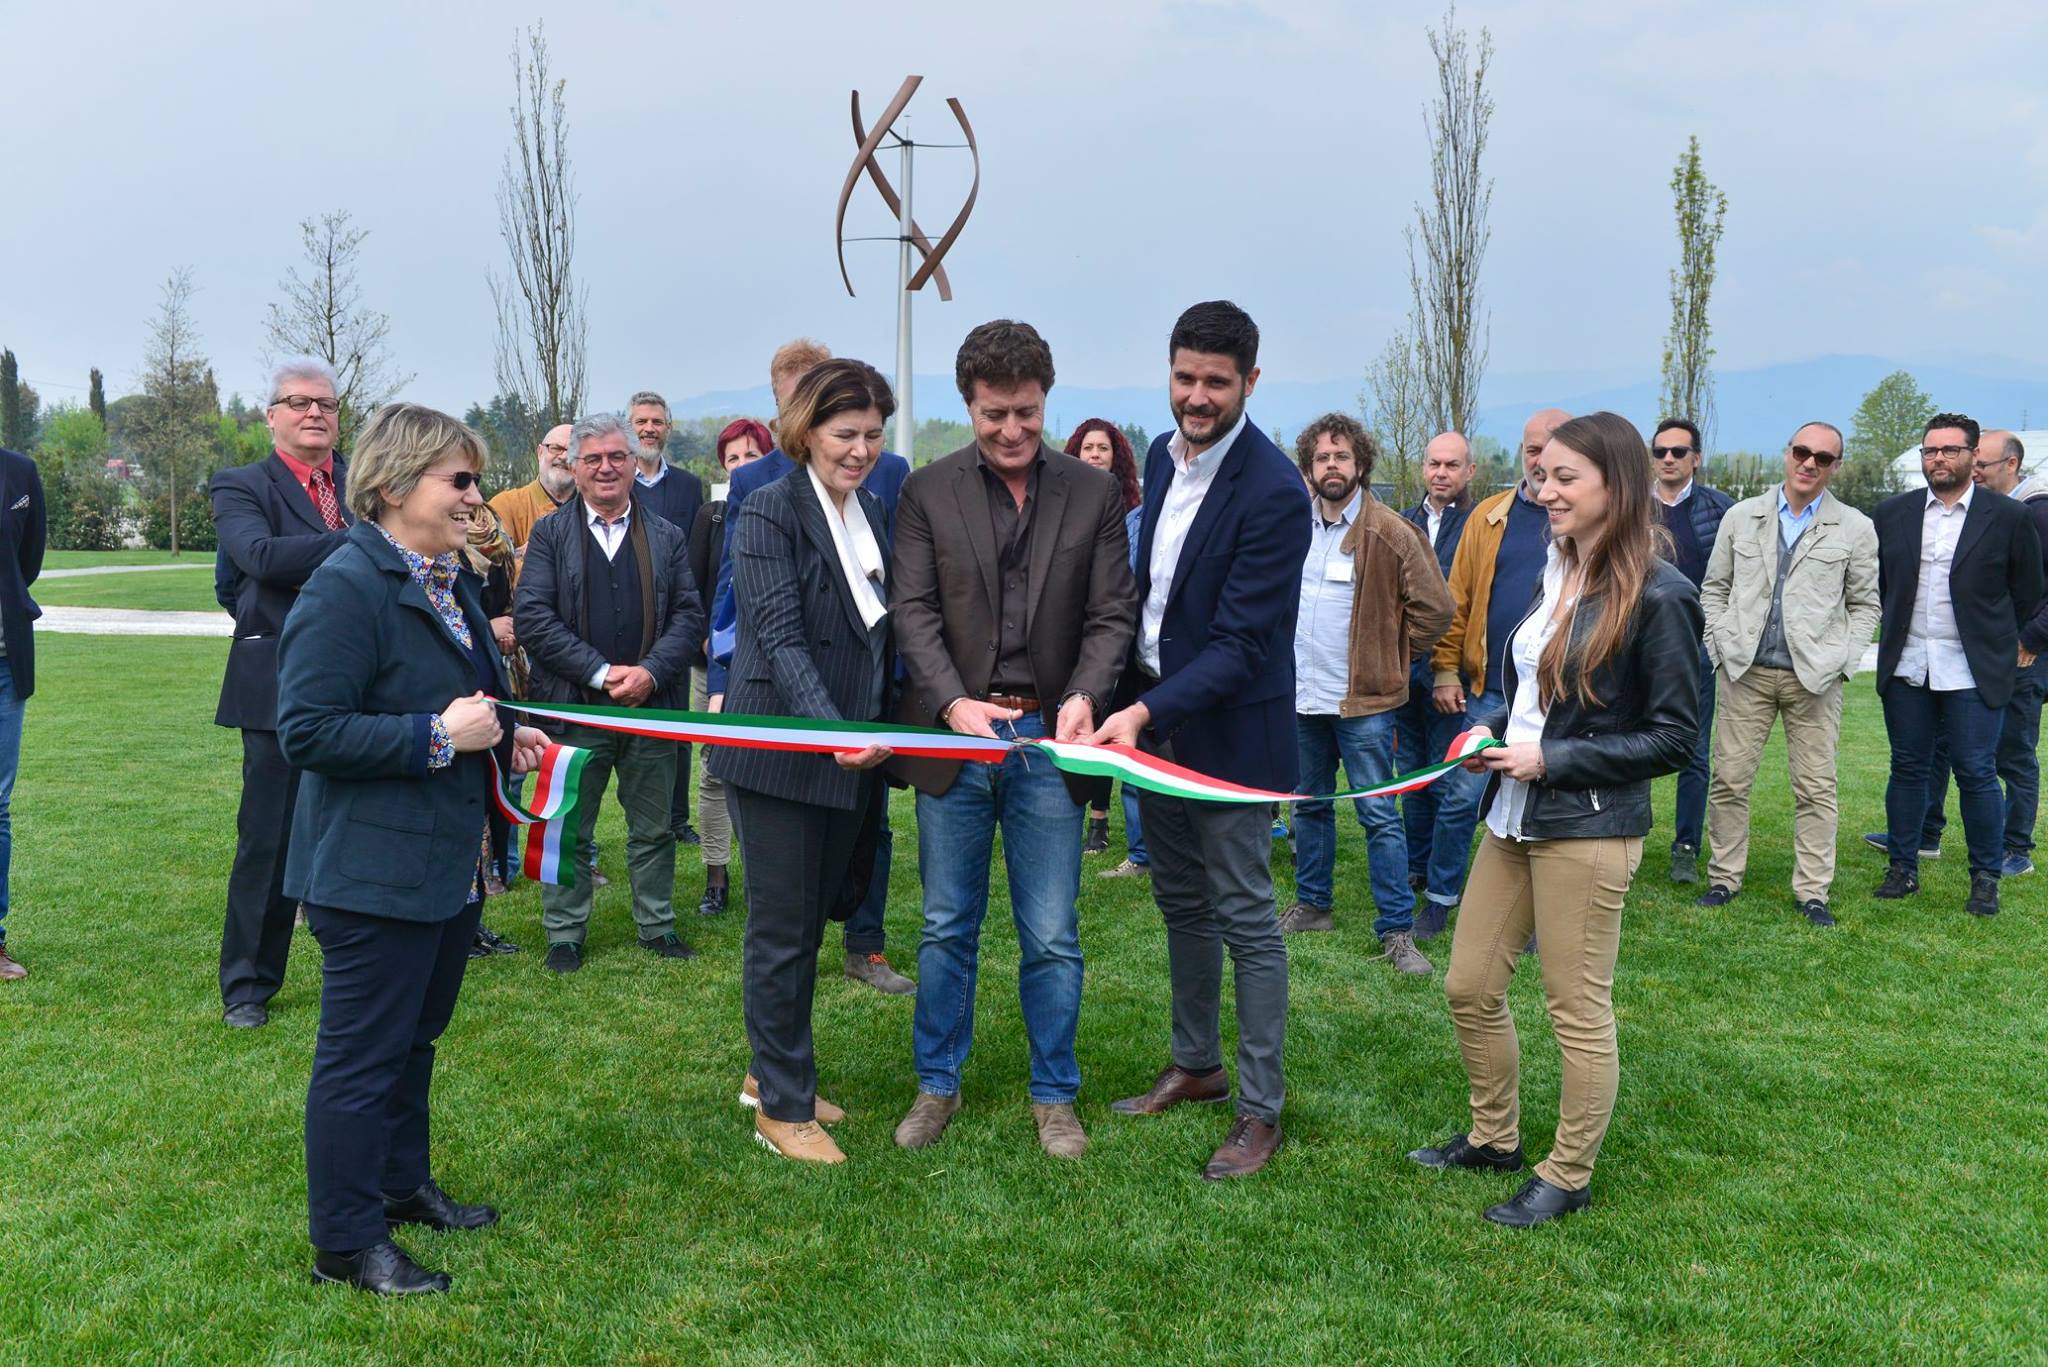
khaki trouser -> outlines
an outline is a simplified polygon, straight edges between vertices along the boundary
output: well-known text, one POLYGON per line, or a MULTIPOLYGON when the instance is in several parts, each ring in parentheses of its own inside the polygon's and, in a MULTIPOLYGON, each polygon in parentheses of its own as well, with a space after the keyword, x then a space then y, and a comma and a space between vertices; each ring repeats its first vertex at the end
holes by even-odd
MULTIPOLYGON (((732 830, 725 786, 713 773, 707 759, 700 756, 698 779, 700 852, 706 867, 725 867, 731 859, 732 830)), ((691 671, 691 710, 703 712, 708 704, 708 681, 706 669, 694 666, 691 671)))
POLYGON ((1750 794, 1764 748, 1778 717, 1783 716, 1793 797, 1794 897, 1799 902, 1828 899, 1835 868, 1838 821, 1836 754, 1840 730, 1843 691, 1839 679, 1823 694, 1808 693, 1791 670, 1753 667, 1735 680, 1723 668, 1718 675, 1718 721, 1714 738, 1708 814, 1710 884, 1739 891, 1744 877, 1750 832, 1750 794))
POLYGON ((1571 1191, 1586 1188, 1606 1131, 1618 1090, 1618 1059, 1612 989, 1623 902, 1643 851, 1640 836, 1524 841, 1502 840, 1488 831, 1475 857, 1456 926, 1445 988, 1470 1084, 1471 1144, 1514 1149, 1519 1143, 1519 1045, 1505 992, 1532 929, 1538 937, 1542 984, 1562 1063, 1559 1120, 1551 1153, 1534 1171, 1542 1180, 1571 1191))
MULTIPOLYGON (((625 813, 632 914, 641 939, 651 939, 675 929, 672 902, 676 844, 668 823, 678 746, 669 740, 597 730, 572 724, 563 727, 559 741, 591 751, 584 769, 579 843, 588 850, 602 800, 613 772, 617 772, 619 801, 625 813)), ((549 943, 583 943, 594 900, 589 866, 581 865, 572 886, 541 884, 542 924, 549 943)))

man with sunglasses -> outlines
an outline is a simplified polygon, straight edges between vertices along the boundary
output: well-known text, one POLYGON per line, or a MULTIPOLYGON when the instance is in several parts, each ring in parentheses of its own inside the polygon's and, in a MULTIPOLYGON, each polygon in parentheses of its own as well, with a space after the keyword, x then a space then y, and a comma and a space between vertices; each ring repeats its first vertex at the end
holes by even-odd
MULTIPOLYGON (((1657 510, 1672 541, 1672 561, 1698 588, 1701 584, 1723 519, 1734 503, 1729 495, 1695 481, 1703 456, 1701 430, 1690 419, 1669 416, 1658 425, 1651 444, 1657 510)), ((1714 668, 1703 646, 1701 657, 1701 706, 1698 739, 1692 760, 1678 776, 1670 875, 1674 883, 1690 884, 1699 882, 1699 856, 1706 808, 1715 703, 1714 668)))
POLYGON ((1835 866, 1838 817, 1836 760, 1844 684, 1856 671, 1879 617, 1878 538, 1869 518, 1825 491, 1841 464, 1844 445, 1840 429, 1818 420, 1797 428, 1785 450, 1785 480, 1773 490, 1734 505, 1723 518, 1702 582, 1706 650, 1717 671, 1721 718, 1713 736, 1712 777, 1708 795, 1709 887, 1697 905, 1726 906, 1742 887, 1749 841, 1749 798, 1763 749, 1777 720, 1783 720, 1794 803, 1794 904, 1813 926, 1834 925, 1828 902, 1835 866))
POLYGON ((215 724, 240 730, 243 743, 243 787, 237 819, 237 844, 229 880, 219 976, 226 1026, 251 1029, 268 1024, 267 1004, 283 981, 298 902, 284 894, 283 879, 299 773, 285 762, 276 735, 277 637, 304 584, 316 568, 346 541, 345 463, 335 452, 339 406, 335 373, 323 359, 299 356, 280 363, 273 374, 264 414, 273 438, 274 452, 260 461, 218 472, 208 481, 213 518, 235 622, 215 724))

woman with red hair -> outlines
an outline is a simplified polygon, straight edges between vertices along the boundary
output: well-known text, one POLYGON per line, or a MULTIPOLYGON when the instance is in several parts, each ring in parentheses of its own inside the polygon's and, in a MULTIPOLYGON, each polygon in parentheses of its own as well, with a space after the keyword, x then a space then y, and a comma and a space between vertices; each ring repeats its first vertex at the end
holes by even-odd
MULTIPOLYGON (((1126 530, 1133 571, 1143 503, 1135 457, 1129 438, 1117 427, 1103 418, 1091 418, 1081 423, 1068 438, 1064 452, 1111 474, 1119 483, 1127 512, 1126 530)), ((1142 876, 1148 872, 1149 860, 1144 847, 1136 801, 1127 785, 1124 798, 1128 855, 1116 868, 1103 872, 1102 877, 1142 876)), ((1098 853, 1108 849, 1108 801, 1112 781, 1106 778, 1095 781, 1091 791, 1087 838, 1083 852, 1098 853)))

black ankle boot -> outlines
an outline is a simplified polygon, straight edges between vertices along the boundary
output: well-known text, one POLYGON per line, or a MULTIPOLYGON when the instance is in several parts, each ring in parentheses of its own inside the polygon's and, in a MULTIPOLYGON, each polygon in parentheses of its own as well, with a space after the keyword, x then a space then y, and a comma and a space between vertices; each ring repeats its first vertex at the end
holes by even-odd
POLYGON ((1084 854, 1100 853, 1107 850, 1109 841, 1108 830, 1108 821, 1106 817, 1098 818, 1091 817, 1088 821, 1086 840, 1084 844, 1084 854))

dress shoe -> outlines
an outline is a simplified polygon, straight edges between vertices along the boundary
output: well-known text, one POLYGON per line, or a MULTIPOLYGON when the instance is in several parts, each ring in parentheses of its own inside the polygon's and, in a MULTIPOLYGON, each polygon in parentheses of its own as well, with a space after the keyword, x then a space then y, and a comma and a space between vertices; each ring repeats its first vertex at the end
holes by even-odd
POLYGON ((507 955, 521 952, 520 946, 501 936, 479 923, 475 938, 484 946, 488 953, 495 955, 507 955))
POLYGON ((1248 1115, 1239 1115, 1224 1141, 1201 1171, 1204 1179, 1214 1181, 1249 1176, 1259 1171, 1269 1162, 1281 1143, 1282 1135, 1278 1123, 1268 1123, 1248 1115))
POLYGON ((843 972, 847 978, 866 983, 885 995, 913 995, 916 991, 917 983, 893 969, 884 954, 877 952, 863 954, 855 951, 846 951, 843 972))
POLYGON ((1419 1165, 1433 1169, 1458 1168, 1497 1171, 1518 1171, 1526 1165, 1525 1155, 1519 1143, 1511 1150, 1504 1150, 1495 1146, 1473 1146, 1467 1134, 1459 1134, 1434 1147, 1428 1147, 1409 1152, 1408 1157, 1419 1165))
POLYGON ((11 957, 7 951, 4 942, 0 942, 0 981, 20 980, 28 976, 28 970, 20 963, 11 957))
POLYGON ((1735 891, 1719 884, 1715 884, 1695 899, 1695 905, 1704 908, 1717 908, 1727 905, 1735 899, 1735 891))
POLYGON ((430 1179, 409 1196, 395 1199, 388 1194, 383 1197, 386 1223, 392 1226, 415 1224, 441 1231, 478 1229, 497 1222, 500 1214, 491 1206, 456 1203, 430 1179))
POLYGON ((1149 864, 1136 863, 1127 857, 1114 867, 1100 872, 1097 877, 1107 879, 1138 878, 1150 878, 1149 864))
POLYGON ((474 961, 492 956, 491 951, 479 936, 473 936, 471 944, 466 952, 467 959, 474 961))
POLYGON ((1291 934, 1309 932, 1328 932, 1334 930, 1334 921, 1331 909, 1297 901, 1278 917, 1282 934, 1291 934))
POLYGON ((682 827, 674 832, 674 838, 678 844, 689 845, 701 845, 701 837, 691 824, 686 822, 682 827))
POLYGON ((1157 1115, 1183 1103, 1221 1103, 1230 1097, 1230 1083, 1227 1071, 1220 1066, 1205 1074, 1190 1073, 1176 1065, 1170 1065, 1158 1074, 1151 1088, 1143 1094, 1113 1101, 1110 1109, 1124 1115, 1157 1115))
POLYGON ((1494 1223, 1515 1228, 1529 1228, 1557 1217, 1584 1209, 1590 1202, 1590 1189, 1584 1188, 1574 1191, 1555 1186, 1538 1177, 1532 1177, 1508 1200, 1483 1211, 1484 1218, 1494 1223))
POLYGON ((1083 850, 1084 854, 1103 853, 1109 848, 1108 822, 1106 818, 1089 818, 1083 850))
POLYGON ((1086 1151, 1086 1136, 1079 1123, 1072 1103, 1033 1103, 1032 1111, 1041 1146, 1048 1155, 1060 1158, 1080 1158, 1086 1151))
POLYGON ((1970 892, 1965 909, 1969 914, 1982 917, 1996 916, 2000 910, 1999 893, 1999 874, 1973 871, 1970 892))
POLYGON ((895 1144, 906 1149, 920 1149, 928 1147, 939 1139, 960 1107, 959 1096, 941 1096, 921 1091, 895 1133, 895 1144))
POLYGON ((655 937, 641 938, 638 942, 640 948, 663 958, 689 960, 697 957, 697 951, 672 931, 655 937))
POLYGON ((1417 904, 1414 917, 1414 938, 1419 942, 1426 942, 1443 933, 1447 926, 1449 912, 1453 909, 1453 905, 1436 901, 1425 896, 1417 904))
POLYGON ((1676 884, 1695 884, 1700 881, 1699 864, 1699 851, 1696 845, 1676 844, 1671 851, 1670 881, 1676 884))
POLYGON ((223 1023, 232 1028, 251 1029, 266 1026, 270 1020, 265 1005, 254 1003, 237 1003, 226 1007, 223 1014, 223 1023))
POLYGON ((1890 865, 1883 881, 1871 894, 1873 898, 1887 900, 1898 900, 1917 893, 1920 887, 1917 875, 1901 865, 1895 863, 1890 865))
POLYGON ((788 1122, 775 1120, 756 1111, 754 1134, 756 1141, 783 1157, 797 1161, 831 1165, 842 1164, 846 1161, 845 1155, 835 1142, 816 1121, 788 1122))
POLYGON ((446 1293, 452 1283, 446 1273, 426 1271, 392 1241, 387 1239, 351 1255, 317 1250, 311 1276, 314 1283, 343 1283, 380 1295, 398 1295, 446 1293))
MULTIPOLYGON (((1865 832, 1863 839, 1866 844, 1881 853, 1889 854, 1890 847, 1888 831, 1865 832)), ((1938 842, 1936 845, 1923 847, 1918 850, 1918 858, 1922 860, 1938 859, 1942 855, 1938 842)))
POLYGON ((1836 925, 1836 920, 1832 915, 1825 902, 1819 899, 1809 899, 1798 904, 1798 911, 1815 927, 1830 927, 1836 925))
POLYGON ((560 974, 567 974, 579 971, 582 966, 582 946, 574 942, 557 942, 551 944, 544 959, 544 966, 547 970, 560 974))
MULTIPOLYGON (((814 1117, 818 1123, 829 1126, 845 1120, 845 1112, 841 1107, 820 1096, 814 1096, 814 1117)), ((742 1106, 758 1110, 761 1104, 758 1080, 751 1073, 744 1077, 742 1089, 738 1099, 742 1106)))
POLYGON ((1433 973, 1432 965, 1415 947, 1413 933, 1404 931, 1391 931, 1380 940, 1383 951, 1382 958, 1389 959, 1398 972, 1409 975, 1428 976, 1433 973))
POLYGON ((728 908, 729 887, 725 883, 707 886, 696 912, 701 916, 710 917, 723 915, 728 908))

